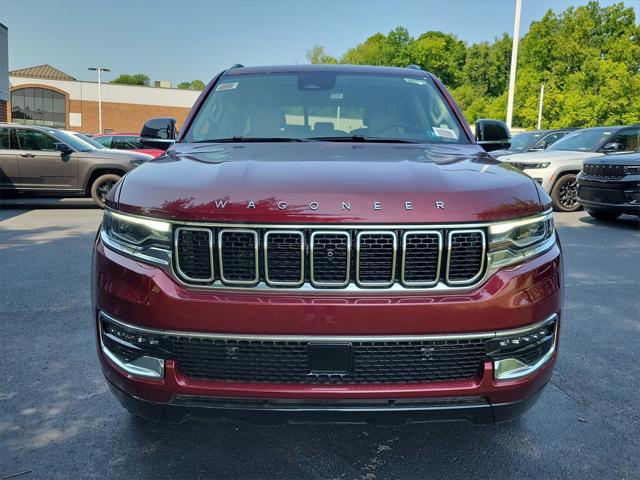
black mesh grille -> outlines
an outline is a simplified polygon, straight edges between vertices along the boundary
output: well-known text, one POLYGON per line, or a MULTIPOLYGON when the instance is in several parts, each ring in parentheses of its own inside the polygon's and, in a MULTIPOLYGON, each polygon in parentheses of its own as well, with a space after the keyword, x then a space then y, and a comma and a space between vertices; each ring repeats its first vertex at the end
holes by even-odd
POLYGON ((485 339, 385 342, 352 342, 352 368, 347 374, 312 373, 309 369, 308 342, 219 340, 190 337, 171 337, 174 343, 174 355, 178 363, 178 367, 187 377, 203 379, 247 382, 288 383, 361 384, 374 383, 408 383, 471 379, 480 375, 485 354, 485 339))
POLYGON ((474 231, 470 232, 454 232, 450 238, 450 254, 448 280, 459 282, 469 281, 478 275, 482 268, 484 255, 483 256, 484 245, 483 234, 479 231, 474 231))
POLYGON ((268 269, 268 280, 271 282, 279 282, 298 283, 303 280, 302 272, 303 266, 302 248, 303 244, 303 238, 301 234, 284 232, 270 232, 266 238, 265 242, 266 258, 266 266, 268 269))
POLYGON ((418 283, 435 283, 438 279, 439 254, 440 236, 438 233, 407 233, 405 237, 405 260, 404 281, 418 283))
POLYGON ((390 233, 373 233, 364 233, 359 236, 359 268, 358 281, 362 283, 389 283, 394 277, 395 272, 394 255, 394 235, 390 233))
POLYGON ((208 280, 212 278, 212 268, 210 242, 210 238, 211 232, 203 230, 179 230, 177 234, 177 259, 179 268, 182 273, 192 279, 199 280, 208 280))
POLYGON ((628 202, 624 191, 616 189, 607 189, 593 188, 588 186, 580 185, 578 193, 579 198, 584 200, 598 202, 613 204, 622 204, 628 202))
POLYGON ((313 238, 313 281, 317 283, 328 283, 341 284, 347 281, 350 266, 348 262, 349 237, 343 234, 327 233, 316 233, 313 238))
POLYGON ((251 282, 255 281, 257 275, 256 268, 256 237, 253 232, 243 231, 223 231, 221 235, 219 248, 221 253, 221 264, 222 274, 225 280, 231 282, 251 282))
POLYGON ((598 164, 583 164, 583 170, 584 174, 593 177, 599 177, 615 179, 619 179, 625 176, 624 170, 624 166, 620 165, 598 164))

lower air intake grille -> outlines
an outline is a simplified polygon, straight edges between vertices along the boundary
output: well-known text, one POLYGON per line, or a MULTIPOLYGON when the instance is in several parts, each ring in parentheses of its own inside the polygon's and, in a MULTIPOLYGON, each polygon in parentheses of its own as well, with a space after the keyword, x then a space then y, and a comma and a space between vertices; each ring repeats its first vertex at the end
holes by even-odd
POLYGON ((485 249, 484 234, 482 230, 468 230, 464 231, 451 232, 449 235, 449 256, 447 277, 447 281, 452 284, 457 284, 470 283, 474 281, 481 275, 484 265, 484 253, 485 249))
POLYGON ((176 238, 177 264, 180 272, 187 278, 196 281, 208 281, 213 279, 213 268, 211 244, 212 240, 212 232, 207 229, 181 229, 177 229, 176 238))
POLYGON ((349 373, 312 373, 309 365, 308 342, 295 341, 233 340, 175 336, 170 338, 174 345, 174 354, 180 371, 188 377, 201 379, 265 383, 332 384, 407 383, 471 379, 479 377, 485 357, 485 339, 437 340, 421 341, 390 341, 352 342, 352 365, 349 373))

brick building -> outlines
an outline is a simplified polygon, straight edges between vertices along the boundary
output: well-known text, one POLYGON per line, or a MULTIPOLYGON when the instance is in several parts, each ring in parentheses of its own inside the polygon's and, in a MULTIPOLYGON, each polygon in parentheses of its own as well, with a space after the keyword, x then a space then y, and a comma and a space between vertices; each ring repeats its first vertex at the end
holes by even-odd
MULTIPOLYGON (((98 82, 81 81, 49 65, 42 65, 9 72, 9 120, 18 123, 42 125, 88 133, 98 133, 98 82)), ((125 85, 101 83, 102 125, 103 133, 120 132, 139 132, 144 122, 151 117, 174 117, 181 125, 200 92, 180 89, 125 85)))

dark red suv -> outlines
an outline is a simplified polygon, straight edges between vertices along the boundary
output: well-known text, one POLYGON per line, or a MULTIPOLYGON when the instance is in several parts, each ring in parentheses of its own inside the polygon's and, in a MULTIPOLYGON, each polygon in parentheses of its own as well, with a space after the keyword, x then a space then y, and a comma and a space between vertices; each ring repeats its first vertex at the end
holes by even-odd
POLYGON ((561 253, 547 194, 529 177, 489 156, 484 150, 508 146, 508 130, 501 121, 479 120, 475 139, 454 101, 436 77, 419 69, 341 66, 294 66, 288 67, 232 68, 216 76, 199 98, 177 139, 172 119, 151 119, 141 133, 143 144, 168 148, 166 155, 145 163, 125 176, 111 192, 93 255, 93 309, 99 356, 109 386, 129 411, 141 417, 180 422, 194 414, 222 419, 280 423, 309 421, 399 423, 446 419, 486 423, 510 419, 531 407, 550 378, 557 353, 563 289, 561 253))

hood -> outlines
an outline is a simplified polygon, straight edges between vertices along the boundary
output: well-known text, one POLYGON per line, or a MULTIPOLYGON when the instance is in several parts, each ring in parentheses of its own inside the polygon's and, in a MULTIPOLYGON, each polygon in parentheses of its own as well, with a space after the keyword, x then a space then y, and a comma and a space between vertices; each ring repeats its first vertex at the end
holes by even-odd
POLYGON ((305 142, 217 145, 177 144, 163 157, 149 161, 124 177, 117 200, 117 208, 132 213, 170 219, 252 223, 347 223, 351 222, 396 223, 468 222, 512 218, 536 213, 541 210, 539 197, 533 181, 517 170, 490 157, 476 145, 440 146, 305 142))
POLYGON ((85 158, 108 160, 140 160, 145 162, 153 158, 153 156, 146 154, 124 150, 106 149, 102 149, 96 150, 82 152, 78 154, 85 158))
POLYGON ((547 150, 541 151, 523 153, 506 155, 500 157, 500 161, 507 162, 522 163, 531 162, 535 163, 543 161, 581 162, 587 158, 602 156, 603 154, 595 152, 572 151, 554 150, 547 150))
POLYGON ((636 166, 640 165, 640 153, 631 153, 629 154, 624 154, 609 156, 603 156, 599 158, 590 159, 588 163, 594 165, 602 164, 611 165, 636 166))

